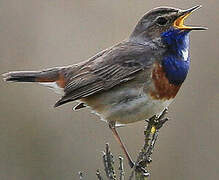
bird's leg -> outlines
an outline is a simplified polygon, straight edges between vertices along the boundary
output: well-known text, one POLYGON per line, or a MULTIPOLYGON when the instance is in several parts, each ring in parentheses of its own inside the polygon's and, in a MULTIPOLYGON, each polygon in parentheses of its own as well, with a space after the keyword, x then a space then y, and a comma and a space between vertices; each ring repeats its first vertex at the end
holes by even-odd
POLYGON ((118 142, 124 152, 126 157, 127 157, 130 167, 132 168, 134 167, 134 163, 131 158, 125 146, 121 140, 119 135, 117 131, 115 126, 115 122, 110 122, 109 124, 109 128, 111 129, 115 138, 118 142))

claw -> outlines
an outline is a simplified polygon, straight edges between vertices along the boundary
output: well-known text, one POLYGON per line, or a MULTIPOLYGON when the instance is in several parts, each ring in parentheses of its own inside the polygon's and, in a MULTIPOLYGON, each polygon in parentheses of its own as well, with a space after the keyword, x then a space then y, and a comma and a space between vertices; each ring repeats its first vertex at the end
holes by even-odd
POLYGON ((142 175, 146 177, 150 176, 150 173, 144 168, 139 165, 136 164, 135 167, 136 170, 142 173, 142 175))

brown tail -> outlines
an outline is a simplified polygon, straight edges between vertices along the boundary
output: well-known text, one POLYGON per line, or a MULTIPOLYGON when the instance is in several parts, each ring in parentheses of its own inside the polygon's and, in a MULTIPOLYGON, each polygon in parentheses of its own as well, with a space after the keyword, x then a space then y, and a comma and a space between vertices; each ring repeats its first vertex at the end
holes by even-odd
POLYGON ((59 80, 60 74, 59 76, 60 69, 58 68, 51 68, 53 69, 49 69, 41 71, 19 71, 11 72, 3 74, 4 80, 6 81, 23 82, 53 82, 59 80))

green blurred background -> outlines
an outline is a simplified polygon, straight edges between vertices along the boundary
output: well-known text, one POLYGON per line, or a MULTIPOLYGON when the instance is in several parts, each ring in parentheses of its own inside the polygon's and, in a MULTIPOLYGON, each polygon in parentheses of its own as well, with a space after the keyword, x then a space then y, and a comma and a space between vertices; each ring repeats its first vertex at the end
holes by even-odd
MULTIPOLYGON (((166 5, 182 8, 188 8, 201 3, 203 8, 194 13, 186 22, 190 24, 207 26, 210 30, 203 32, 191 32, 191 69, 186 81, 169 110, 169 115, 171 119, 161 131, 153 157, 153 162, 151 168, 151 179, 156 180, 184 179, 211 180, 218 179, 219 159, 219 145, 218 141, 219 129, 218 109, 219 105, 219 84, 218 80, 219 72, 219 47, 218 1, 183 1, 177 0, 173 1, 121 0, 11 0, 0 0, 0 74, 14 70, 36 70, 48 67, 61 66, 76 63, 86 59, 98 52, 126 38, 131 32, 140 17, 146 12, 154 7, 166 5)), ((120 147, 114 139, 106 124, 86 109, 75 112, 71 111, 74 102, 55 109, 52 106, 59 97, 50 90, 34 84, 25 84, 6 83, 0 79, 0 180, 7 180, 44 180, 67 180, 78 179, 77 171, 85 171, 87 179, 95 179, 95 169, 103 168, 101 154, 106 142, 109 142, 112 150, 116 155, 122 154, 120 147)), ((144 122, 139 122, 118 130, 134 159, 143 143, 143 136, 144 122)), ((126 161, 125 167, 129 169, 126 161)))

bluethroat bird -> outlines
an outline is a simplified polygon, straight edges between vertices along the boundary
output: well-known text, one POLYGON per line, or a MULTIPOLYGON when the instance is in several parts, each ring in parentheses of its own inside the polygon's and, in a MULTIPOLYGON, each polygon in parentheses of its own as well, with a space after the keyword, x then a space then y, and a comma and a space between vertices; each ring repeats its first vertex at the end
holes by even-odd
POLYGON ((69 66, 46 69, 39 71, 16 71, 3 74, 5 81, 24 82, 37 82, 50 88, 63 95, 61 99, 56 102, 55 107, 59 106, 72 101, 79 101, 78 105, 73 109, 77 110, 85 107, 89 107, 99 115, 101 119, 107 122, 115 137, 119 143, 128 159, 129 163, 133 166, 132 161, 116 130, 117 126, 147 119, 155 115, 159 115, 166 107, 168 107, 175 97, 186 77, 190 66, 189 39, 189 33, 193 30, 204 30, 207 28, 201 27, 193 27, 184 25, 184 20, 194 11, 201 6, 196 6, 187 10, 183 10, 169 7, 162 7, 154 9, 145 14, 139 21, 130 36, 125 40, 111 47, 100 52, 89 59, 78 64, 74 64, 69 66))

